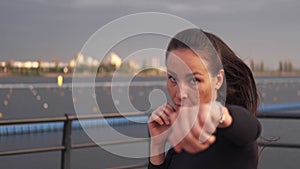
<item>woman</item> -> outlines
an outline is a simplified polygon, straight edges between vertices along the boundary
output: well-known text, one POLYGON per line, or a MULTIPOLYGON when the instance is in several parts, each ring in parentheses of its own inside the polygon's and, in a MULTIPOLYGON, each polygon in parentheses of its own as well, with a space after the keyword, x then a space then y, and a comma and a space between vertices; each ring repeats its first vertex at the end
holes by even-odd
POLYGON ((245 63, 235 55, 233 51, 218 37, 210 33, 204 32, 199 29, 188 29, 177 34, 170 42, 167 49, 166 60, 168 77, 167 82, 167 88, 173 103, 166 103, 154 111, 151 115, 148 124, 151 137, 149 169, 165 169, 169 168, 176 169, 202 168, 207 169, 252 169, 257 168, 258 160, 258 148, 256 140, 259 136, 261 131, 261 127, 259 122, 255 116, 258 105, 258 95, 253 76, 251 71, 245 63), (172 146, 166 155, 164 154, 166 142, 169 140, 172 146), (226 103, 224 107, 221 103, 226 103))

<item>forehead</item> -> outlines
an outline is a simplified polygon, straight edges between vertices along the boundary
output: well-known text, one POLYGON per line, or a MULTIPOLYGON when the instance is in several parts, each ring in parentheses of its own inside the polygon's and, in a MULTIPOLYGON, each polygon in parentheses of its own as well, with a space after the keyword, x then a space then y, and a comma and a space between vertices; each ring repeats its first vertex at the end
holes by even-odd
POLYGON ((206 74, 207 72, 206 68, 206 64, 204 60, 200 58, 198 54, 194 53, 192 50, 188 49, 178 49, 174 50, 171 50, 166 61, 168 70, 176 73, 180 72, 181 73, 188 73, 201 72, 202 74, 206 74))

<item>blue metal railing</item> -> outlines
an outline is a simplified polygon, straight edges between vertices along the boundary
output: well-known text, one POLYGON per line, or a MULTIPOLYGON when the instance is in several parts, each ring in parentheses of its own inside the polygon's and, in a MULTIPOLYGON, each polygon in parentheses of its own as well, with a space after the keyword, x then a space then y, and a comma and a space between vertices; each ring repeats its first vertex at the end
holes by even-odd
POLYGON ((285 110, 283 111, 290 110, 300 110, 300 103, 291 103, 287 104, 279 104, 264 106, 259 107, 258 111, 261 112, 273 111, 271 112, 273 113, 275 111, 280 111, 285 110))
MULTIPOLYGON (((64 126, 64 122, 63 121, 59 122, 51 122, 37 123, 33 123, 27 124, 29 123, 16 124, 12 125, 11 123, 6 123, 6 125, 1 124, 1 120, 0 122, 0 136, 12 135, 21 134, 40 133, 47 132, 61 131, 62 130, 64 126)), ((105 126, 106 123, 113 126, 122 125, 127 125, 131 123, 132 123, 132 121, 143 123, 147 122, 149 116, 143 115, 140 116, 130 117, 123 118, 125 117, 117 117, 105 119, 91 119, 81 120, 80 122, 77 120, 73 121, 72 125, 72 129, 89 128, 91 128, 105 126)), ((42 120, 44 119, 39 119, 42 120)), ((14 121, 9 121, 12 122, 14 121)))
MULTIPOLYGON (((63 129, 64 121, 55 122, 33 123, 27 123, 11 125, 15 120, 10 120, 6 122, 0 122, 0 136, 20 134, 25 134, 45 132, 60 131, 63 129), (10 125, 3 125, 6 124, 10 123, 10 125)), ((72 125, 72 129, 77 129, 82 127, 86 128, 93 127, 100 127, 107 123, 110 125, 126 125, 134 121, 142 123, 146 123, 149 117, 145 115, 139 115, 141 116, 129 117, 125 118, 121 117, 117 117, 105 119, 87 119, 79 121, 75 120, 72 125)), ((273 116, 273 118, 290 118, 292 119, 300 117, 300 112, 289 112, 287 117, 287 113, 283 113, 280 111, 287 110, 293 110, 297 109, 300 110, 300 103, 293 103, 289 104, 281 104, 265 106, 259 108, 258 117, 262 118, 265 117, 269 117, 273 116)))

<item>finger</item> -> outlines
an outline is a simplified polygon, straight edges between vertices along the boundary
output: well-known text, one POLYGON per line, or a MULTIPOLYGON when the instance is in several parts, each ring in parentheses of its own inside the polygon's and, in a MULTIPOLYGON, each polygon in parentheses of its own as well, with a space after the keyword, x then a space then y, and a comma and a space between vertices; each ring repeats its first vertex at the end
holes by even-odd
POLYGON ((198 140, 200 143, 204 143, 213 135, 209 133, 208 133, 203 130, 200 134, 199 138, 198 136, 198 140))
POLYGON ((187 137, 184 138, 181 144, 182 144, 183 149, 188 152, 190 153, 194 153, 206 150, 210 145, 211 144, 204 144, 200 143, 198 139, 194 137, 190 134, 188 134, 187 137))
POLYGON ((159 125, 163 125, 164 123, 164 121, 159 117, 161 116, 159 116, 154 113, 153 113, 150 118, 152 120, 149 122, 153 122, 153 121, 159 124, 159 125))
POLYGON ((205 127, 201 127, 198 121, 197 120, 191 129, 191 133, 195 138, 199 138, 197 139, 202 143, 206 141, 212 134, 213 133, 208 132, 205 127))
POLYGON ((198 116, 198 120, 201 125, 202 126, 203 126, 209 114, 211 107, 210 109, 210 104, 201 104, 199 107, 198 116))
POLYGON ((171 114, 171 110, 169 110, 166 106, 166 104, 165 104, 161 106, 156 113, 157 115, 161 117, 161 118, 164 122, 165 124, 169 125, 171 123, 170 120, 169 114, 171 114))
POLYGON ((175 134, 173 133, 171 134, 170 134, 169 138, 168 138, 170 143, 172 146, 175 152, 180 153, 182 150, 182 146, 180 142, 178 140, 175 134))
POLYGON ((211 118, 207 118, 207 119, 203 126, 203 130, 210 134, 213 134, 215 131, 217 127, 217 125, 211 118))
POLYGON ((192 146, 190 144, 186 144, 188 145, 183 148, 186 152, 191 153, 193 154, 199 152, 204 150, 200 149, 202 150, 196 149, 192 146))
POLYGON ((204 144, 207 144, 211 145, 216 141, 216 137, 213 135, 209 137, 206 142, 202 143, 204 144))
POLYGON ((163 110, 160 115, 160 117, 163 121, 165 124, 169 125, 170 123, 170 119, 166 112, 166 110, 163 110))
POLYGON ((174 113, 176 112, 172 106, 168 103, 166 103, 163 108, 163 109, 168 116, 169 116, 174 113))
POLYGON ((168 117, 171 123, 177 125, 179 125, 175 123, 177 119, 178 115, 178 114, 173 112, 173 113, 168 112, 170 113, 168 117))
POLYGON ((183 148, 181 144, 182 143, 178 143, 178 144, 174 146, 174 148, 175 152, 179 153, 182 152, 183 148))
POLYGON ((162 108, 161 106, 159 107, 152 112, 149 118, 149 120, 150 122, 155 121, 158 116, 159 116, 158 113, 159 112, 163 109, 162 108))
POLYGON ((166 105, 166 107, 170 109, 172 112, 176 112, 175 108, 167 102, 166 105))
POLYGON ((185 151, 190 153, 194 153, 196 152, 194 147, 189 144, 191 143, 184 141, 186 140, 183 140, 177 144, 174 148, 174 150, 178 153, 180 153, 182 150, 186 150, 185 151))
POLYGON ((218 124, 216 122, 214 119, 214 115, 213 112, 207 110, 200 112, 199 112, 198 116, 198 120, 200 127, 208 133, 212 134, 213 133, 214 133, 216 129, 218 124))
POLYGON ((207 132, 202 128, 200 126, 198 122, 196 121, 192 128, 191 129, 191 130, 187 136, 184 140, 185 141, 186 141, 190 142, 196 146, 196 149, 199 145, 199 143, 201 144, 206 142, 212 135, 212 134, 207 132))
POLYGON ((161 119, 161 115, 163 114, 164 105, 163 105, 159 107, 154 111, 153 111, 150 117, 151 120, 154 121, 158 122, 160 124, 162 123, 159 121, 163 120, 161 119))

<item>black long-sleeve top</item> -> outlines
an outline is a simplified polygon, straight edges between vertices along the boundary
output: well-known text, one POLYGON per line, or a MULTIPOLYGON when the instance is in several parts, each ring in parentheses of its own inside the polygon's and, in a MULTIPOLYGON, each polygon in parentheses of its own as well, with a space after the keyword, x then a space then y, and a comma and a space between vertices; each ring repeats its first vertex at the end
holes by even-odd
POLYGON ((256 140, 259 136, 261 132, 261 127, 260 123, 257 118, 244 108, 239 106, 231 105, 226 105, 231 115, 233 120, 231 125, 227 128, 218 128, 216 134, 216 141, 209 148, 204 151, 194 154, 190 154, 186 152, 176 153, 172 147, 167 154, 164 163, 160 165, 154 165, 149 162, 148 169, 257 169, 258 161, 258 146, 256 140))

